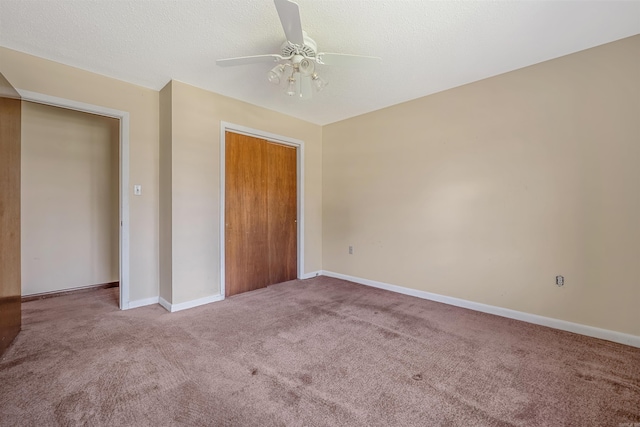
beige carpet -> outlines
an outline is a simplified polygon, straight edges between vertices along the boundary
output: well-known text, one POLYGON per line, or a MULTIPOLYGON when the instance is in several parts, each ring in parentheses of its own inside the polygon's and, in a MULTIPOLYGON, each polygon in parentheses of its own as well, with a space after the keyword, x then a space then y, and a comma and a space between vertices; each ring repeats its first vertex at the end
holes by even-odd
POLYGON ((640 349, 577 335, 375 289, 335 279, 322 277, 286 283, 171 315, 158 305, 121 312, 117 308, 117 288, 24 303, 23 331, 0 362, 0 424, 4 426, 86 425, 305 426, 616 426, 640 423, 640 349))

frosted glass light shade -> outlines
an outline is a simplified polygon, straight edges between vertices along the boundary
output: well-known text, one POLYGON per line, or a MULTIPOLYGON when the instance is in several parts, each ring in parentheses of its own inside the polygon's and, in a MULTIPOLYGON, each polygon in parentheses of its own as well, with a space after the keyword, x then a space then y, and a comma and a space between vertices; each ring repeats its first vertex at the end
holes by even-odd
POLYGON ((313 84, 317 92, 319 92, 324 89, 328 83, 323 79, 315 73, 311 76, 313 84))
POLYGON ((283 74, 284 70, 284 66, 282 65, 276 65, 273 69, 268 72, 268 81, 271 83, 276 85, 279 84, 283 74))

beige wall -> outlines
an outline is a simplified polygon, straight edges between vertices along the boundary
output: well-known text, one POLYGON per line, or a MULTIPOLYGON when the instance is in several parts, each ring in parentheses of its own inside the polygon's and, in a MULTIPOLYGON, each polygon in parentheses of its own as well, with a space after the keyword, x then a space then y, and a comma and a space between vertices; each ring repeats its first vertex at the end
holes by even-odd
POLYGON ((29 295, 111 282, 119 280, 119 120, 48 106, 22 102, 22 148, 21 165, 22 295, 29 295))
POLYGON ((322 130, 319 126, 197 88, 174 80, 165 90, 171 89, 171 96, 163 97, 163 102, 168 98, 172 104, 171 110, 172 158, 171 166, 172 232, 172 303, 176 304, 220 293, 219 270, 220 156, 220 122, 224 121, 304 141, 305 147, 305 237, 305 272, 321 270, 322 263, 322 130))
POLYGON ((326 270, 640 336, 640 146, 640 36, 636 36, 327 126, 323 130, 323 266, 326 270), (555 284, 555 275, 565 275, 566 285, 559 289, 555 284), (348 255, 348 245, 354 245, 354 255, 348 255))
POLYGON ((8 49, 0 47, 0 71, 14 87, 44 94, 130 112, 130 183, 143 185, 143 195, 134 197, 130 188, 129 198, 130 210, 130 252, 131 256, 130 277, 130 301, 158 296, 158 236, 159 232, 158 215, 158 186, 159 92, 130 84, 103 76, 8 49))

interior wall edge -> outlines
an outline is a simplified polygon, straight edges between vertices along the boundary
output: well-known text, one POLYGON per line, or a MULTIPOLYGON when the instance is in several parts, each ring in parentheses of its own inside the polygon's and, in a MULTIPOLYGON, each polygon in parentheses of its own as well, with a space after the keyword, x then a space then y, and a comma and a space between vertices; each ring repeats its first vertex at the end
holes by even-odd
POLYGON ((173 258, 173 243, 172 235, 173 231, 172 216, 173 203, 172 194, 172 144, 173 140, 172 105, 172 81, 169 81, 159 92, 159 168, 158 179, 159 197, 158 201, 159 233, 159 283, 158 296, 167 301, 173 301, 173 272, 172 268, 173 258))

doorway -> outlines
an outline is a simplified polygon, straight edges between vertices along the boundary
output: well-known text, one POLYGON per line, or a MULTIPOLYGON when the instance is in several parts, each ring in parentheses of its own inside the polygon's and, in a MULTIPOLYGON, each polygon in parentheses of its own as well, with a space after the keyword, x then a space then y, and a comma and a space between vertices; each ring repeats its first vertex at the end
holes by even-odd
POLYGON ((303 206, 303 145, 301 141, 222 122, 221 130, 221 295, 225 297, 301 277, 304 265, 303 250, 304 211, 303 206))
POLYGON ((118 197, 119 205, 119 284, 120 291, 119 300, 119 306, 122 310, 130 308, 129 276, 130 278, 129 229, 129 135, 130 120, 128 112, 66 99, 16 88, 23 101, 28 101, 102 116, 116 118, 119 122, 119 193, 118 197))
MULTIPOLYGON (((23 102, 22 145, 21 167, 22 291, 23 301, 65 294, 75 291, 119 287, 119 121, 114 118, 31 102, 23 102)), ((117 306, 117 293, 109 293, 117 306)))

